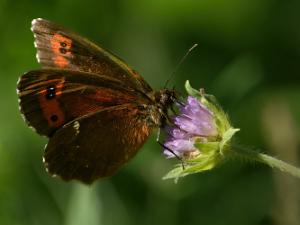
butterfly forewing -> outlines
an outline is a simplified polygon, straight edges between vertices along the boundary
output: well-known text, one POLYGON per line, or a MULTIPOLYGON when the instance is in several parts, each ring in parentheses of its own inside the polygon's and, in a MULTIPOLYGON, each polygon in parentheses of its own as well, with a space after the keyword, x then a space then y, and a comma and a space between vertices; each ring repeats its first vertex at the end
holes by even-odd
POLYGON ((125 63, 120 59, 106 50, 70 31, 49 21, 42 19, 35 19, 32 23, 32 29, 35 39, 35 45, 37 49, 37 58, 44 68, 54 68, 76 70, 98 74, 116 78, 125 84, 143 92, 148 92, 152 90, 151 88, 138 73, 133 70, 125 63))

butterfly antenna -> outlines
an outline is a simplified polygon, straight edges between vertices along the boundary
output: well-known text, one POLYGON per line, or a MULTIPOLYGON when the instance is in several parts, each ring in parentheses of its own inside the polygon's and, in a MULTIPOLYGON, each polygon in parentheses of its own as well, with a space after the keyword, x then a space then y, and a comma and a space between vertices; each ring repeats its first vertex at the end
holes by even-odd
POLYGON ((185 54, 181 59, 171 74, 169 78, 166 82, 164 86, 164 88, 166 88, 169 82, 174 76, 175 74, 178 70, 181 65, 185 60, 192 50, 196 48, 198 45, 199 44, 195 44, 190 48, 189 48, 187 52, 185 54))

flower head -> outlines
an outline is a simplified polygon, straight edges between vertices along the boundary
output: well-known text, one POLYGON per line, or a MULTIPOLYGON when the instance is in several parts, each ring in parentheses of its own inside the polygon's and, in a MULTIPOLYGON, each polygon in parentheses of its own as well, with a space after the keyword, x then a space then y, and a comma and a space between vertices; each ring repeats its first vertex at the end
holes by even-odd
POLYGON ((165 143, 165 147, 164 154, 168 157, 174 157, 174 153, 179 156, 183 157, 193 152, 198 151, 194 146, 196 139, 200 137, 204 140, 209 137, 214 137, 218 135, 214 119, 213 113, 208 109, 200 102, 195 97, 189 96, 187 99, 187 103, 179 107, 179 114, 173 118, 173 125, 166 127, 168 135, 167 139, 165 143))
POLYGON ((169 158, 176 156, 181 158, 184 164, 178 164, 163 177, 166 179, 175 178, 175 182, 181 177, 200 172, 212 169, 224 162, 228 158, 241 158, 253 161, 264 163, 272 167, 300 178, 300 169, 268 155, 241 147, 232 144, 232 138, 239 129, 236 129, 231 126, 227 116, 217 102, 214 96, 205 94, 203 90, 200 91, 193 89, 187 80, 185 87, 189 95, 185 104, 179 106, 179 113, 173 117, 171 124, 166 128, 167 136, 164 146, 164 154, 169 158))
POLYGON ((232 128, 230 124, 227 116, 212 95, 207 95, 202 91, 198 91, 192 88, 187 81, 186 88, 189 95, 185 103, 179 106, 179 112, 173 117, 170 125, 166 127, 167 136, 164 145, 164 153, 168 159, 176 156, 181 158, 185 164, 184 169, 180 163, 164 177, 165 179, 170 178, 176 178, 211 169, 220 164, 230 150, 230 142, 232 137, 239 129, 232 128))

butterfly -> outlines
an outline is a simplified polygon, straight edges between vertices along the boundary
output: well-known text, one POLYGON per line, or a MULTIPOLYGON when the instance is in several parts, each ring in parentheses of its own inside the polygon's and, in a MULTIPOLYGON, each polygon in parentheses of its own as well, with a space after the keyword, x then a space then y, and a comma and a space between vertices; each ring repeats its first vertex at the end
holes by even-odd
POLYGON ((122 60, 110 52, 82 37, 52 22, 40 18, 33 20, 31 29, 34 35, 38 61, 41 65, 42 69, 30 71, 20 77, 17 86, 20 110, 27 124, 39 134, 49 138, 48 143, 45 147, 43 161, 47 171, 54 176, 56 175, 67 181, 74 179, 89 184, 100 178, 111 176, 137 153, 150 134, 153 128, 163 127, 168 115, 168 110, 177 98, 174 90, 164 89, 154 91, 149 85, 136 71, 132 69, 122 60))

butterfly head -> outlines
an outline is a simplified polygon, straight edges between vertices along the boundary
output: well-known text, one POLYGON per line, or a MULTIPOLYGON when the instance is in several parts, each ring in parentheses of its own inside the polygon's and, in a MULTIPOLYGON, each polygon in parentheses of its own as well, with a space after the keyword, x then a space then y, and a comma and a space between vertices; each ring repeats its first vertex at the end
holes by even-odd
POLYGON ((159 104, 162 109, 167 109, 171 106, 176 102, 178 98, 178 93, 174 90, 176 89, 163 89, 157 92, 156 91, 155 98, 156 102, 159 104))
POLYGON ((178 101, 178 93, 173 89, 162 89, 154 93, 155 102, 155 106, 152 108, 154 113, 150 113, 152 121, 155 125, 160 127, 164 127, 169 119, 168 113, 169 109, 172 109, 173 104, 178 101))

